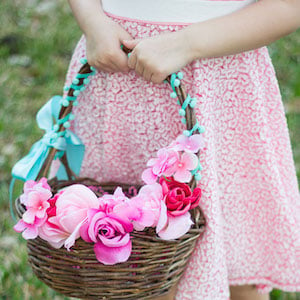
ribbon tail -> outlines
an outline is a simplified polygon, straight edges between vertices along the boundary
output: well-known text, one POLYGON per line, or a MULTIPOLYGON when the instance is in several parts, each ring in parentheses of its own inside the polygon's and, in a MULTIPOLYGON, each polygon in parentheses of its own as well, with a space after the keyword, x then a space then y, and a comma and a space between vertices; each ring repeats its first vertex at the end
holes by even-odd
POLYGON ((15 164, 12 170, 12 176, 16 178, 24 181, 29 180, 36 180, 36 178, 48 154, 49 148, 47 145, 43 144, 41 140, 34 144, 30 150, 29 154, 24 157, 15 164))
MULTIPOLYGON (((84 155, 85 147, 79 138, 73 132, 69 131, 68 132, 70 136, 66 139, 67 145, 66 150, 67 162, 71 170, 78 176, 80 172, 81 166, 83 159, 84 155)), ((63 164, 62 163, 56 175, 59 180, 68 179, 67 173, 63 164)))
POLYGON ((17 219, 16 216, 14 212, 13 205, 13 192, 16 179, 16 178, 13 177, 10 183, 9 190, 9 202, 10 212, 11 216, 15 223, 16 221, 17 223, 17 219))

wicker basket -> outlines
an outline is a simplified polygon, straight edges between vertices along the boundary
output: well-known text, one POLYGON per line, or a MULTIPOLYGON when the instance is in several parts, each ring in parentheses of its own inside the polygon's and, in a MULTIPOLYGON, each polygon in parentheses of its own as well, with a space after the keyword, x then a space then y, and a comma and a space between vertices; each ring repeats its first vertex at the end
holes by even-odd
MULTIPOLYGON (((69 252, 65 248, 54 249, 45 241, 39 238, 27 241, 29 261, 36 276, 42 281, 55 290, 65 295, 85 299, 151 299, 166 294, 178 282, 193 251, 197 240, 204 230, 205 221, 201 211, 198 207, 191 212, 194 224, 190 231, 178 240, 167 241, 158 238, 153 228, 147 229, 141 232, 135 231, 131 234, 133 247, 131 256, 127 262, 109 266, 101 264, 96 258, 93 249, 93 245, 78 239, 74 247, 69 252)), ((69 178, 68 180, 60 181, 55 178, 48 182, 54 195, 61 188, 77 183, 81 183, 87 186, 100 187, 107 192, 112 192, 116 186, 121 186, 123 190, 130 191, 130 185, 119 183, 99 183, 92 179, 86 178, 77 178, 69 166, 65 154, 61 159, 69 178)), ((57 150, 55 148, 51 148, 50 152, 37 178, 46 177, 57 150)), ((197 121, 193 109, 186 107, 186 121, 187 130, 191 130, 197 121)), ((179 101, 182 106, 187 96, 181 83, 176 89, 179 101)), ((22 218, 25 208, 17 198, 15 203, 18 216, 22 218)), ((59 117, 63 118, 72 111, 72 103, 66 107, 62 106, 59 117)), ((92 72, 90 67, 87 63, 80 69, 79 74, 84 74, 92 72)), ((197 185, 194 177, 189 184, 192 189, 197 185)), ((68 91, 69 96, 73 97, 74 89, 68 91)), ((64 131, 63 124, 60 124, 59 131, 64 131)), ((78 86, 82 84, 83 79, 79 79, 78 86)), ((167 80, 170 84, 170 75, 167 80)))

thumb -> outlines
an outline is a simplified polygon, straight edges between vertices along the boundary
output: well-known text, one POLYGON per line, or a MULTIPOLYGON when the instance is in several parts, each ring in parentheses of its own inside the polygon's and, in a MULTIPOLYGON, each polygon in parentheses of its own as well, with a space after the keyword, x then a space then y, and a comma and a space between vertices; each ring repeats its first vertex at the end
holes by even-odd
POLYGON ((139 39, 134 39, 132 40, 122 40, 123 45, 129 49, 133 49, 140 41, 139 39))

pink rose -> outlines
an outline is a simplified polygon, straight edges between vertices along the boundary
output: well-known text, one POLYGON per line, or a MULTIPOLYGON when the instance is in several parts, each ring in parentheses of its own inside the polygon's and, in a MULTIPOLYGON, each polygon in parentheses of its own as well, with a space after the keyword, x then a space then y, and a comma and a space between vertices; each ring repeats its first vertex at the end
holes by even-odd
POLYGON ((132 245, 129 233, 133 230, 133 226, 127 218, 122 218, 114 213, 109 213, 96 209, 89 209, 87 221, 81 226, 80 233, 81 236, 86 242, 95 243, 94 250, 97 260, 106 265, 112 265, 118 263, 127 261, 131 253, 132 245))
POLYGON ((173 178, 160 178, 160 182, 163 191, 165 207, 163 204, 161 207, 161 211, 159 220, 156 229, 157 234, 163 239, 167 240, 176 239, 187 233, 193 223, 190 215, 189 210, 195 207, 199 204, 201 193, 201 189, 196 187, 192 193, 188 185, 186 184, 175 181, 173 178))
POLYGON ((160 184, 161 184, 165 202, 168 210, 168 214, 174 216, 182 215, 191 209, 195 208, 199 203, 201 195, 201 188, 195 188, 192 193, 190 188, 187 184, 175 181, 173 178, 160 178, 160 184))

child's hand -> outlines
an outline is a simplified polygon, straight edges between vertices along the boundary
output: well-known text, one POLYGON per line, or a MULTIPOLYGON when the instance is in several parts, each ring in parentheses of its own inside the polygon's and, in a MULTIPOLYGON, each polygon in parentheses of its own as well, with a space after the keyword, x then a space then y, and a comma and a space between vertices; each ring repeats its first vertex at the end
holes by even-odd
POLYGON ((157 36, 140 40, 123 40, 122 43, 128 48, 133 50, 128 61, 129 67, 134 70, 145 79, 154 83, 161 83, 170 74, 178 71, 193 60, 191 50, 188 42, 183 31, 177 31, 179 32, 161 34, 157 36))
POLYGON ((101 26, 98 26, 86 35, 87 46, 87 59, 89 64, 99 70, 107 72, 129 72, 128 62, 128 58, 126 54, 121 50, 121 40, 126 39, 131 40, 132 38, 129 33, 125 30, 118 24, 109 19, 110 18, 105 18, 101 24, 101 26))

